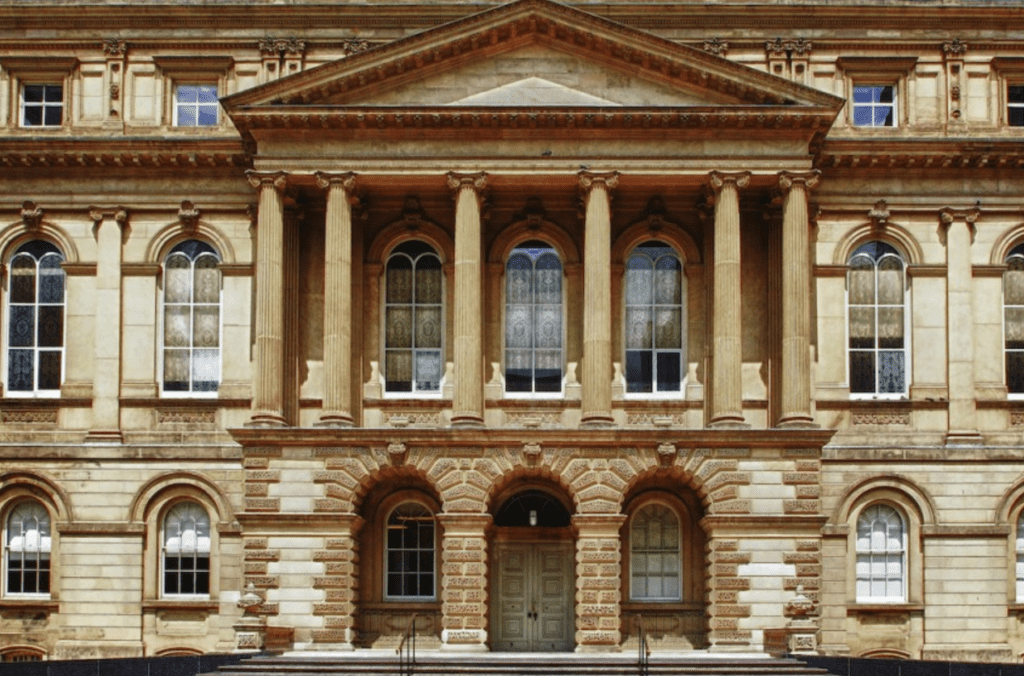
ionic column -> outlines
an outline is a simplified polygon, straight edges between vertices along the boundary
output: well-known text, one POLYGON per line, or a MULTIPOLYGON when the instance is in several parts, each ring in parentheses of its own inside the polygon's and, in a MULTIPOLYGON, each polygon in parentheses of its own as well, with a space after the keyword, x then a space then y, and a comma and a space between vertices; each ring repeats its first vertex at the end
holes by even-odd
POLYGON ((621 603, 622 575, 620 530, 626 518, 619 514, 577 514, 572 517, 572 525, 577 531, 575 565, 576 573, 576 630, 577 643, 576 652, 612 652, 620 650, 621 638, 621 603))
POLYGON ((350 201, 355 180, 354 173, 332 174, 316 172, 317 185, 327 191, 325 235, 324 342, 324 377, 322 410, 317 426, 351 427, 353 423, 351 411, 352 280, 352 218, 350 201))
POLYGON ((123 246, 128 234, 127 213, 123 208, 103 209, 92 207, 88 214, 93 223, 97 243, 96 302, 95 311, 93 397, 93 421, 87 439, 91 441, 121 442, 122 438, 120 427, 120 408, 119 404, 121 369, 122 295, 122 278, 121 271, 123 246))
POLYGON ((949 402, 947 444, 978 444, 982 441, 977 428, 975 396, 973 285, 971 247, 975 232, 974 224, 980 213, 977 209, 958 211, 946 208, 940 212, 941 222, 946 231, 947 277, 947 357, 949 402))
POLYGON ((481 215, 482 192, 486 186, 486 173, 464 174, 449 172, 448 185, 456 194, 454 329, 454 389, 452 423, 453 427, 484 427, 483 367, 482 335, 483 327, 481 215))
POLYGON ((781 359, 782 375, 780 427, 801 427, 812 426, 810 376, 810 302, 809 271, 810 265, 809 244, 808 193, 818 183, 820 171, 798 174, 783 172, 779 174, 780 186, 783 192, 782 254, 782 328, 781 359))
POLYGON ((253 426, 282 426, 286 424, 283 412, 283 233, 284 210, 283 193, 286 184, 285 172, 265 173, 248 171, 246 175, 251 185, 259 191, 257 234, 255 371, 253 377, 254 412, 249 424, 253 426))
POLYGON ((612 359, 611 346, 611 235, 610 191, 617 186, 619 172, 599 174, 584 171, 579 173, 579 184, 586 204, 584 263, 584 301, 582 379, 582 405, 581 428, 612 427, 614 423, 611 412, 612 359))
POLYGON ((488 613, 487 534, 493 518, 488 514, 445 514, 438 517, 443 528, 442 557, 443 584, 444 594, 442 604, 442 650, 470 652, 487 652, 488 635, 486 630, 488 613))
POLYGON ((724 173, 715 171, 710 174, 710 183, 715 193, 713 299, 713 355, 712 394, 710 424, 715 426, 745 425, 742 407, 741 278, 740 255, 740 215, 738 191, 749 183, 750 172, 724 173))

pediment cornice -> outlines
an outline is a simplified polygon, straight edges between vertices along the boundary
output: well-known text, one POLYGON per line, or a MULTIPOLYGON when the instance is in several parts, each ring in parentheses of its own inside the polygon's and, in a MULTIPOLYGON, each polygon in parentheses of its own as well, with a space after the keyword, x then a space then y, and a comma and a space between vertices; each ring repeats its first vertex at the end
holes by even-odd
POLYGON ((240 139, 179 140, 115 138, 8 138, 0 139, 0 166, 20 168, 38 167, 45 168, 105 168, 171 169, 178 167, 185 169, 207 167, 230 167, 247 168, 252 166, 240 139))

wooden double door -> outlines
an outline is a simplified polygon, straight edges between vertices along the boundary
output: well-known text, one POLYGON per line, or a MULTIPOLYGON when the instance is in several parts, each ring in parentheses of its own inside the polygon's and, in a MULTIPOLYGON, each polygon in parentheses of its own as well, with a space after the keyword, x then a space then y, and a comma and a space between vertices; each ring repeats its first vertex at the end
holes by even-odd
POLYGON ((492 651, 540 652, 572 651, 575 643, 574 618, 574 569, 575 553, 573 541, 543 542, 528 542, 514 541, 494 543, 492 606, 492 651))

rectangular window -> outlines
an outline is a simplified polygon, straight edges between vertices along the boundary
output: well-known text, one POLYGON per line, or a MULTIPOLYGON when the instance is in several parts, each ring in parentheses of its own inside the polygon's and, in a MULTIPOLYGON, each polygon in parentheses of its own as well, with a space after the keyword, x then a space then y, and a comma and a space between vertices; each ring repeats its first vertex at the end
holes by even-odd
POLYGON ((895 87, 891 85, 854 85, 853 90, 853 125, 860 127, 895 127, 895 87))
POLYGON ((1024 127, 1024 85, 1009 85, 1007 89, 1007 118, 1009 126, 1024 127))
POLYGON ((63 123, 63 85, 27 84, 22 87, 22 98, 21 103, 22 113, 21 118, 23 127, 60 127, 63 123))
POLYGON ((190 127, 216 126, 218 122, 219 105, 218 101, 217 86, 212 84, 207 85, 199 84, 182 84, 175 87, 174 116, 174 126, 190 127))

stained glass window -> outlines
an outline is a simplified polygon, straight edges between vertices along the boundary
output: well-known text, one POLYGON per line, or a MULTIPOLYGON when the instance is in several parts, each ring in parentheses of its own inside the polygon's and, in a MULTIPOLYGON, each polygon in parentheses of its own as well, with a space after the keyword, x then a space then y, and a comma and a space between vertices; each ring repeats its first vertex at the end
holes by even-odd
POLYGON ((625 354, 627 393, 664 393, 681 391, 685 360, 685 288, 681 261, 672 248, 660 242, 648 242, 634 249, 627 261, 625 275, 625 354))
POLYGON ((875 504, 862 511, 857 521, 856 562, 856 596, 858 601, 870 600, 901 601, 905 600, 906 541, 904 520, 897 510, 887 504, 875 504))
POLYGON ((851 394, 859 395, 901 396, 907 393, 906 303, 905 264, 901 255, 890 245, 880 242, 870 242, 858 248, 850 259, 848 275, 849 373, 851 394))
POLYGON ((385 338, 385 390, 390 393, 439 393, 443 371, 442 351, 443 323, 443 272, 440 258, 430 246, 422 242, 410 241, 396 247, 388 261, 386 271, 385 338))
POLYGON ((1024 245, 1017 245, 1006 258, 1007 269, 1003 277, 1004 335, 1006 378, 1007 389, 1010 394, 1024 394, 1024 245))
POLYGON ((65 309, 65 274, 62 267, 65 258, 53 244, 41 241, 31 241, 19 247, 10 261, 7 392, 12 395, 29 395, 58 396, 62 381, 65 309))
POLYGON ((51 532, 49 512, 38 502, 23 502, 16 505, 8 515, 6 540, 7 548, 7 578, 6 593, 11 594, 50 594, 50 582, 51 532))
POLYGON ((528 242, 513 249, 506 263, 505 377, 507 393, 558 393, 562 391, 563 359, 562 351, 563 329, 562 286, 562 264, 556 250, 541 242, 528 242))
POLYGON ((392 512, 387 520, 385 537, 386 553, 386 597, 400 599, 433 599, 435 595, 435 532, 434 517, 428 509, 419 503, 409 502, 401 505, 392 512))
POLYGON ((171 508, 164 519, 163 548, 163 594, 168 595, 207 595, 210 590, 210 554, 211 550, 210 519, 204 508, 196 502, 181 502, 171 508))
POLYGON ((650 504, 640 509, 633 518, 630 530, 630 549, 631 599, 636 600, 679 600, 681 596, 680 563, 680 526, 678 517, 669 507, 659 504, 650 504))
POLYGON ((174 247, 165 259, 163 276, 164 298, 163 357, 163 393, 168 394, 216 393, 220 380, 221 340, 221 279, 219 255, 207 244, 196 240, 188 240, 174 247))

